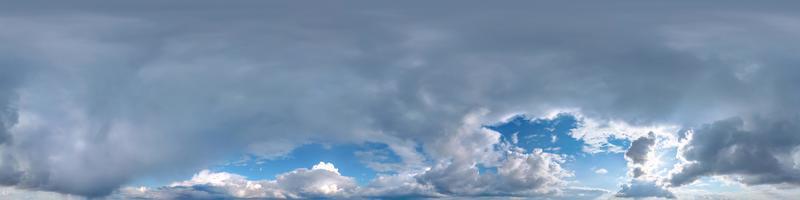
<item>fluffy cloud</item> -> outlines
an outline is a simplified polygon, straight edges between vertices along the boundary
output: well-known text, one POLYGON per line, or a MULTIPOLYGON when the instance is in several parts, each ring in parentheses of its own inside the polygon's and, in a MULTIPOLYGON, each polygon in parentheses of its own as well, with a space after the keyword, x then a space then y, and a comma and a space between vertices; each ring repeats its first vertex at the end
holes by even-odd
MULTIPOLYGON (((793 86, 800 85, 800 71, 797 67, 797 13, 780 6, 709 2, 677 3, 657 7, 639 2, 628 2, 625 9, 604 3, 573 5, 532 3, 484 5, 472 2, 444 2, 431 4, 399 3, 391 8, 365 1, 360 4, 318 3, 326 5, 309 6, 302 3, 258 2, 226 5, 194 0, 165 13, 161 3, 59 2, 42 6, 34 1, 7 3, 0 12, 0 62, 0 183, 22 188, 101 197, 132 181, 174 171, 191 172, 240 152, 272 157, 309 142, 344 143, 385 142, 407 165, 391 169, 416 176, 433 186, 435 193, 480 194, 484 187, 511 194, 525 191, 513 186, 523 184, 539 185, 533 193, 544 192, 559 182, 553 176, 488 179, 476 173, 478 165, 497 168, 507 174, 557 172, 555 154, 494 150, 498 135, 479 131, 481 125, 496 122, 511 113, 527 113, 536 117, 558 108, 574 108, 598 122, 578 136, 593 147, 604 147, 610 134, 591 130, 614 130, 618 127, 645 127, 672 124, 688 127, 730 117, 758 114, 771 116, 769 124, 789 120, 797 114, 800 95, 793 86), (463 119, 484 108, 483 117, 465 124, 463 119), (432 168, 420 176, 415 170, 432 168), (494 184, 499 182, 510 183, 506 188, 494 184), (753 6, 770 12, 754 12, 753 6), (705 12, 708 7, 721 12, 705 12)), ((797 150, 783 143, 738 141, 723 141, 732 152, 765 155, 763 167, 729 168, 707 161, 702 148, 686 149, 686 158, 701 164, 687 164, 672 180, 677 186, 699 176, 720 173, 742 174, 747 183, 794 182, 789 157, 800 157, 797 150)), ((705 143, 699 129, 688 145, 705 143)), ((411 190, 430 191, 428 185, 409 184, 411 190)), ((634 131, 624 138, 636 138, 647 132, 634 131)), ((766 134, 789 132, 777 127, 766 134)), ((385 182, 410 179, 398 176, 385 182)))
POLYGON ((413 174, 403 173, 405 174, 389 175, 382 175, 373 180, 366 186, 360 189, 359 192, 360 196, 371 198, 425 198, 446 197, 446 195, 439 193, 435 187, 430 184, 420 183, 416 177, 418 174, 413 174))
POLYGON ((510 143, 500 141, 501 134, 485 128, 476 129, 481 117, 481 113, 474 113, 464 118, 464 126, 457 131, 445 141, 438 143, 438 151, 431 153, 447 159, 439 159, 434 167, 416 176, 418 182, 432 185, 437 192, 449 195, 477 195, 481 196, 494 195, 528 195, 545 194, 559 191, 561 186, 565 185, 564 179, 572 174, 559 165, 565 161, 559 154, 546 153, 539 149, 534 149, 529 152, 510 143), (496 169, 496 173, 480 173, 478 166, 496 169))
POLYGON ((614 195, 617 197, 624 197, 637 198, 652 197, 675 198, 675 195, 664 186, 656 177, 652 177, 652 167, 654 147, 657 139, 654 133, 650 132, 647 136, 643 136, 633 141, 628 149, 625 153, 625 158, 628 162, 629 174, 631 178, 630 183, 622 185, 620 190, 614 195))
POLYGON ((282 198, 296 199, 319 198, 404 198, 438 197, 470 195, 488 196, 501 195, 526 196, 556 192, 564 183, 560 180, 570 174, 559 167, 560 159, 557 155, 543 153, 540 149, 527 154, 520 150, 509 154, 497 168, 497 173, 479 174, 476 168, 451 164, 441 168, 436 168, 417 174, 382 175, 363 187, 358 186, 353 178, 341 175, 332 163, 321 162, 310 169, 302 168, 278 175, 275 180, 249 180, 244 176, 223 172, 211 172, 205 169, 193 176, 190 180, 178 182, 163 187, 153 188, 142 187, 138 188, 127 187, 119 190, 109 198, 127 199, 131 198, 160 199, 192 198, 199 199, 232 198, 282 198))
POLYGON ((625 158, 628 162, 628 166, 630 170, 630 173, 633 178, 638 178, 644 175, 650 171, 650 167, 647 163, 648 159, 652 159, 653 155, 654 147, 656 140, 655 135, 651 132, 646 136, 640 137, 632 142, 629 148, 625 153, 625 158))
MULTIPOLYGON (((655 136, 667 138, 667 140, 662 140, 660 146, 665 147, 669 147, 677 145, 677 138, 674 133, 678 131, 679 127, 675 125, 669 124, 632 125, 624 121, 616 120, 600 120, 583 116, 580 112, 573 111, 570 113, 580 119, 580 123, 578 127, 570 132, 571 136, 580 139, 586 143, 583 149, 584 152, 593 153, 607 152, 622 153, 627 151, 621 146, 608 141, 612 139, 633 141, 639 139, 645 136, 655 137, 655 136)), ((639 142, 638 146, 652 146, 639 142)), ((635 159, 645 159, 640 156, 635 159)), ((646 149, 637 149, 641 151, 646 149)))
POLYGON ((301 168, 293 171, 278 175, 275 180, 249 180, 240 175, 223 172, 216 173, 204 170, 193 176, 191 180, 174 183, 168 186, 156 188, 125 188, 113 197, 124 198, 169 199, 186 198, 203 199, 226 198, 279 198, 302 199, 323 197, 330 198, 343 198, 353 195, 357 186, 353 178, 340 175, 335 167, 330 163, 321 162, 310 169, 301 168))
POLYGON ((630 146, 628 150, 624 154, 626 159, 630 162, 634 164, 645 164, 651 155, 649 154, 653 151, 653 147, 655 144, 655 135, 651 132, 645 137, 641 137, 633 141, 630 146))
POLYGON ((679 155, 683 162, 675 168, 670 178, 672 186, 681 186, 692 182, 704 176, 721 175, 727 175, 740 182, 751 185, 785 183, 800 184, 800 169, 797 165, 800 161, 797 156, 800 145, 800 121, 796 119, 782 121, 759 118, 753 118, 746 123, 742 118, 732 118, 704 125, 688 134, 688 138, 679 148, 679 155))
POLYGON ((636 198, 655 197, 667 198, 674 199, 675 195, 671 192, 665 189, 665 187, 651 181, 634 180, 629 184, 623 184, 621 190, 616 193, 615 196, 620 197, 636 198))
POLYGON ((456 163, 441 164, 426 172, 417 176, 419 182, 434 186, 437 192, 449 195, 503 196, 507 195, 522 196, 532 196, 558 192, 561 186, 565 185, 563 178, 571 176, 571 173, 561 168, 560 163, 564 161, 557 155, 542 152, 539 148, 530 153, 526 153, 519 151, 510 151, 506 156, 496 167, 497 173, 487 173, 481 174, 475 165, 467 165, 456 163))

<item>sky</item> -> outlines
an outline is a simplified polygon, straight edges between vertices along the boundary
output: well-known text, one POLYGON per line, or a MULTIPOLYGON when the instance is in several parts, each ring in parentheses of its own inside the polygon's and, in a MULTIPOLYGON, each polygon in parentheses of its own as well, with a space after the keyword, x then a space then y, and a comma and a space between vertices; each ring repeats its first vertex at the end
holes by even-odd
POLYGON ((512 1, 496 2, 474 1, 245 1, 227 2, 204 0, 149 1, 104 1, 96 0, 57 2, 33 0, 0 2, 0 199, 556 199, 789 199, 800 196, 800 61, 800 3, 793 1, 512 1))

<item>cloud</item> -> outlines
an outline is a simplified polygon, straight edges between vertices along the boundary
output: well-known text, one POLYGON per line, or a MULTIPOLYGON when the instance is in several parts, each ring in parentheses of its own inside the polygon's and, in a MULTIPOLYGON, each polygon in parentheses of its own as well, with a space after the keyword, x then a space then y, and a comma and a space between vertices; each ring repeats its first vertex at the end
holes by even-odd
POLYGON ((570 133, 571 136, 580 139, 586 143, 583 149, 584 152, 592 153, 609 152, 621 153, 626 151, 624 147, 610 142, 612 139, 633 141, 642 137, 652 135, 669 139, 661 142, 660 146, 665 147, 677 146, 677 139, 674 133, 678 131, 679 127, 673 124, 658 124, 640 125, 630 124, 621 120, 606 120, 587 117, 580 112, 572 111, 571 113, 579 118, 579 126, 570 133))
POLYGON ((638 180, 634 180, 629 184, 623 184, 621 190, 614 195, 617 197, 635 198, 656 197, 667 198, 672 199, 676 198, 674 194, 666 189, 666 188, 655 183, 656 182, 638 180))
POLYGON ((75 195, 63 194, 54 192, 44 191, 33 191, 15 188, 13 187, 0 187, 0 198, 5 199, 34 199, 34 200, 38 199, 59 200, 75 200, 84 199, 83 197, 75 195))
POLYGON ((436 144, 437 151, 431 153, 448 159, 442 159, 433 167, 416 176, 418 182, 432 185, 438 193, 450 195, 476 195, 483 196, 524 195, 541 195, 559 191, 561 186, 565 185, 564 178, 572 176, 571 172, 562 168, 560 164, 565 161, 560 155, 544 152, 540 149, 534 149, 529 152, 508 142, 501 142, 499 133, 484 128, 474 129, 485 111, 472 114, 464 118, 463 127, 457 131, 449 138, 436 144), (480 173, 478 166, 496 168, 496 173, 480 173))
POLYGON ((474 168, 450 164, 443 168, 437 168, 417 174, 382 175, 363 186, 358 186, 353 178, 341 175, 332 163, 321 162, 310 169, 302 168, 278 175, 275 180, 248 180, 245 176, 224 172, 211 172, 203 169, 189 180, 172 183, 168 186, 154 188, 142 187, 138 188, 128 187, 119 190, 110 197, 126 199, 133 198, 156 199, 191 198, 204 199, 227 198, 285 198, 296 199, 319 198, 404 198, 445 197, 449 195, 477 195, 481 196, 508 195, 521 195, 526 196, 554 192, 555 187, 563 184, 560 179, 568 175, 558 164, 558 156, 537 151, 530 153, 516 152, 508 156, 497 169, 497 173, 481 174, 474 168), (472 177, 460 177, 456 175, 467 175, 472 177), (447 170, 457 170, 454 174, 447 170))
POLYGON ((367 186, 363 187, 359 190, 359 194, 364 197, 371 198, 397 198, 401 199, 406 198, 427 198, 446 197, 446 195, 439 193, 434 185, 419 182, 417 178, 417 174, 398 174, 396 175, 382 175, 370 181, 370 182, 367 186))
POLYGON ((603 168, 599 168, 599 169, 594 170, 594 173, 602 175, 605 174, 609 173, 608 172, 607 170, 603 168))
POLYGON ((637 139, 632 142, 629 148, 625 153, 625 158, 630 162, 634 164, 644 164, 650 156, 649 154, 653 151, 653 147, 655 144, 655 136, 651 131, 647 137, 641 137, 637 139))
POLYGON ((671 198, 675 198, 675 195, 664 186, 657 178, 652 176, 653 166, 653 154, 655 150, 654 146, 657 139, 654 133, 650 132, 645 136, 640 137, 632 142, 630 146, 624 155, 628 163, 629 173, 631 179, 628 184, 623 184, 620 189, 615 195, 616 197, 637 198, 652 197, 671 198))
POLYGON ((532 196, 543 195, 560 191, 561 187, 565 185, 564 178, 572 176, 570 172, 561 168, 562 158, 555 154, 544 153, 541 149, 537 149, 530 153, 526 153, 519 151, 512 151, 505 155, 506 159, 500 160, 496 167, 497 173, 480 173, 475 165, 460 164, 456 162, 452 163, 440 164, 416 177, 418 182, 434 186, 435 190, 440 193, 450 195, 504 196, 508 195, 519 196, 532 196))
POLYGON ((673 186, 679 186, 691 183, 703 176, 722 175, 731 176, 734 180, 751 185, 785 183, 800 184, 800 170, 797 166, 798 160, 797 153, 800 146, 800 123, 797 119, 783 120, 773 120, 756 117, 747 121, 738 117, 718 121, 705 125, 688 133, 688 139, 679 147, 678 156, 684 161, 673 170, 670 177, 670 181, 673 186))
POLYGON ((330 163, 321 162, 310 169, 302 168, 278 175, 275 180, 247 180, 245 176, 223 172, 212 172, 204 170, 193 176, 191 180, 177 182, 165 187, 153 188, 125 188, 112 196, 125 199, 132 198, 159 199, 193 198, 200 199, 229 198, 280 198, 301 199, 325 197, 330 198, 343 198, 353 195, 357 186, 353 178, 340 175, 335 167, 330 163))

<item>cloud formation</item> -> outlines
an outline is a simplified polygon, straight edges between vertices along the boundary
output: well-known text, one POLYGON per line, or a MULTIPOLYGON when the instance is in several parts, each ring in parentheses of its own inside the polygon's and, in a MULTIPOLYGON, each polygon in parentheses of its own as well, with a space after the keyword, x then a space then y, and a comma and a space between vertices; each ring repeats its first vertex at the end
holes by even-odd
POLYGON ((634 198, 638 199, 641 198, 652 197, 656 197, 672 199, 677 197, 671 192, 665 189, 664 186, 659 185, 656 183, 651 181, 633 180, 632 179, 631 183, 622 185, 621 190, 614 195, 617 197, 634 198))
POLYGON ((637 139, 632 142, 629 148, 625 153, 625 158, 629 161, 634 164, 645 164, 650 156, 649 154, 653 151, 653 147, 655 144, 655 135, 651 132, 645 137, 641 137, 637 139))
POLYGON ((670 181, 673 186, 679 186, 691 183, 704 176, 723 175, 732 176, 734 180, 750 185, 783 183, 800 184, 800 159, 799 155, 800 149, 800 119, 782 121, 759 118, 748 120, 748 124, 741 118, 730 118, 702 126, 688 134, 688 139, 680 146, 678 155, 684 160, 671 174, 670 181))
POLYGON ((622 197, 639 198, 650 197, 675 198, 675 195, 664 186, 658 178, 652 176, 653 170, 652 161, 653 157, 654 147, 657 138, 653 132, 649 132, 647 136, 643 136, 633 141, 628 149, 625 153, 625 158, 628 162, 629 174, 631 178, 630 182, 622 185, 620 190, 614 195, 617 197, 622 197))
POLYGON ((504 161, 495 173, 481 174, 473 167, 449 164, 446 168, 427 171, 417 175, 401 174, 380 176, 363 187, 356 184, 354 178, 341 175, 332 163, 321 162, 310 169, 302 168, 277 175, 275 180, 248 180, 245 176, 224 172, 212 172, 203 169, 189 180, 172 183, 168 186, 154 188, 142 187, 127 187, 116 192, 109 198, 132 199, 173 199, 262 198, 294 199, 327 198, 341 199, 352 198, 400 198, 443 197, 451 195, 503 196, 507 195, 522 196, 551 192, 561 185, 560 179, 569 175, 560 168, 554 155, 544 153, 540 150, 530 153, 516 152, 504 161), (460 177, 456 175, 465 175, 473 177, 460 177), (458 170, 450 173, 446 170, 458 170))
POLYGON ((324 197, 329 198, 343 198, 353 195, 357 186, 353 178, 340 175, 335 167, 330 163, 321 162, 310 169, 302 168, 278 175, 275 180, 249 180, 240 175, 223 172, 212 172, 204 170, 193 176, 191 180, 174 183, 168 186, 156 188, 125 188, 113 197, 126 199, 133 198, 156 199, 182 199, 186 198, 195 199, 240 198, 303 199, 324 197))

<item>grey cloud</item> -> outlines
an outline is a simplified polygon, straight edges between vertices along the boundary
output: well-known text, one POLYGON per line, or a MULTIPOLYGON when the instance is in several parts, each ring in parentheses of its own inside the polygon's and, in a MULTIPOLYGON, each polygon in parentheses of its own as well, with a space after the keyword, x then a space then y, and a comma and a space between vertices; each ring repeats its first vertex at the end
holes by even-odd
POLYGON ((560 167, 560 159, 555 155, 544 153, 539 150, 528 154, 519 152, 512 153, 497 166, 497 173, 479 173, 476 166, 455 163, 445 164, 434 168, 416 177, 418 182, 433 186, 436 192, 447 195, 464 196, 534 196, 554 193, 565 185, 564 178, 569 177, 571 173, 560 167))
POLYGON ((800 171, 797 164, 800 160, 797 153, 800 146, 800 124, 798 119, 788 120, 773 120, 755 117, 747 121, 741 118, 732 118, 711 123, 694 130, 687 142, 680 147, 678 155, 689 161, 678 166, 671 175, 670 181, 673 186, 678 186, 690 183, 704 176, 717 175, 729 175, 746 184, 762 184, 785 183, 800 184, 800 171))
POLYGON ((638 138, 632 142, 629 148, 625 153, 625 158, 628 162, 629 174, 631 177, 629 183, 622 185, 620 190, 615 195, 616 197, 633 198, 637 198, 656 197, 673 199, 676 196, 658 181, 646 176, 648 173, 652 173, 652 169, 648 169, 648 156, 655 151, 654 146, 656 143, 656 136, 653 132, 649 132, 647 136, 643 136, 638 138))
POLYGON ((614 196, 618 197, 637 198, 656 197, 672 199, 677 198, 673 193, 669 191, 664 187, 657 184, 651 181, 634 180, 629 184, 622 185, 621 190, 614 196))
MULTIPOLYGON (((12 141, 12 135, 9 130, 18 122, 18 115, 17 88, 27 72, 20 61, 15 61, 12 53, 11 56, 7 55, 0 56, 0 63, 6 63, 7 66, 0 67, 0 145, 4 145, 12 141)), ((7 53, 7 49, 0 49, 0 53, 7 53)))
POLYGON ((625 158, 634 164, 643 164, 647 161, 647 157, 649 153, 653 151, 653 147, 655 144, 655 136, 651 131, 647 137, 641 137, 637 139, 632 142, 629 148, 625 153, 625 158))
POLYGON ((321 198, 343 198, 354 197, 357 186, 353 178, 340 175, 331 163, 321 163, 310 169, 302 168, 278 175, 275 180, 249 180, 240 175, 223 172, 216 173, 204 170, 197 174, 190 180, 174 183, 172 185, 155 188, 125 188, 110 196, 111 199, 199 199, 230 199, 234 198, 247 199, 298 199, 321 198))
POLYGON ((74 195, 71 195, 53 192, 43 191, 34 191, 19 189, 12 187, 0 187, 0 197, 7 199, 37 199, 60 200, 69 200, 82 199, 74 195))
POLYGON ((420 198, 429 198, 446 197, 446 195, 439 193, 434 185, 419 182, 417 178, 414 174, 401 174, 397 175, 386 175, 380 176, 373 180, 366 186, 360 189, 359 192, 360 196, 371 198, 383 198, 388 199, 395 198, 399 199, 420 198))
MULTIPOLYGON (((121 185, 141 177, 159 177, 170 172, 191 173, 232 153, 247 152, 271 156, 308 142, 352 143, 371 142, 392 143, 393 150, 423 146, 422 152, 403 151, 404 162, 431 166, 453 160, 459 174, 452 179, 472 178, 473 162, 500 163, 495 157, 503 154, 448 150, 438 142, 449 140, 463 126, 462 118, 483 107, 488 111, 484 120, 471 124, 472 128, 510 113, 526 112, 535 115, 557 108, 579 108, 588 117, 621 119, 632 124, 671 123, 693 126, 732 116, 767 114, 780 121, 796 115, 800 94, 793 92, 800 81, 796 53, 797 30, 791 25, 800 20, 789 6, 674 2, 656 6, 632 1, 622 7, 603 3, 578 5, 529 3, 486 5, 474 2, 402 3, 387 7, 369 1, 358 4, 318 3, 312 6, 296 2, 250 2, 234 5, 206 1, 122 3, 92 2, 61 3, 28 1, 11 3, 0 8, 2 53, 0 72, 0 137, 4 142, 1 168, 0 177, 22 177, 5 183, 27 188, 91 196, 105 196, 121 185)), ((492 142, 474 141, 462 144, 481 146, 492 142)))

